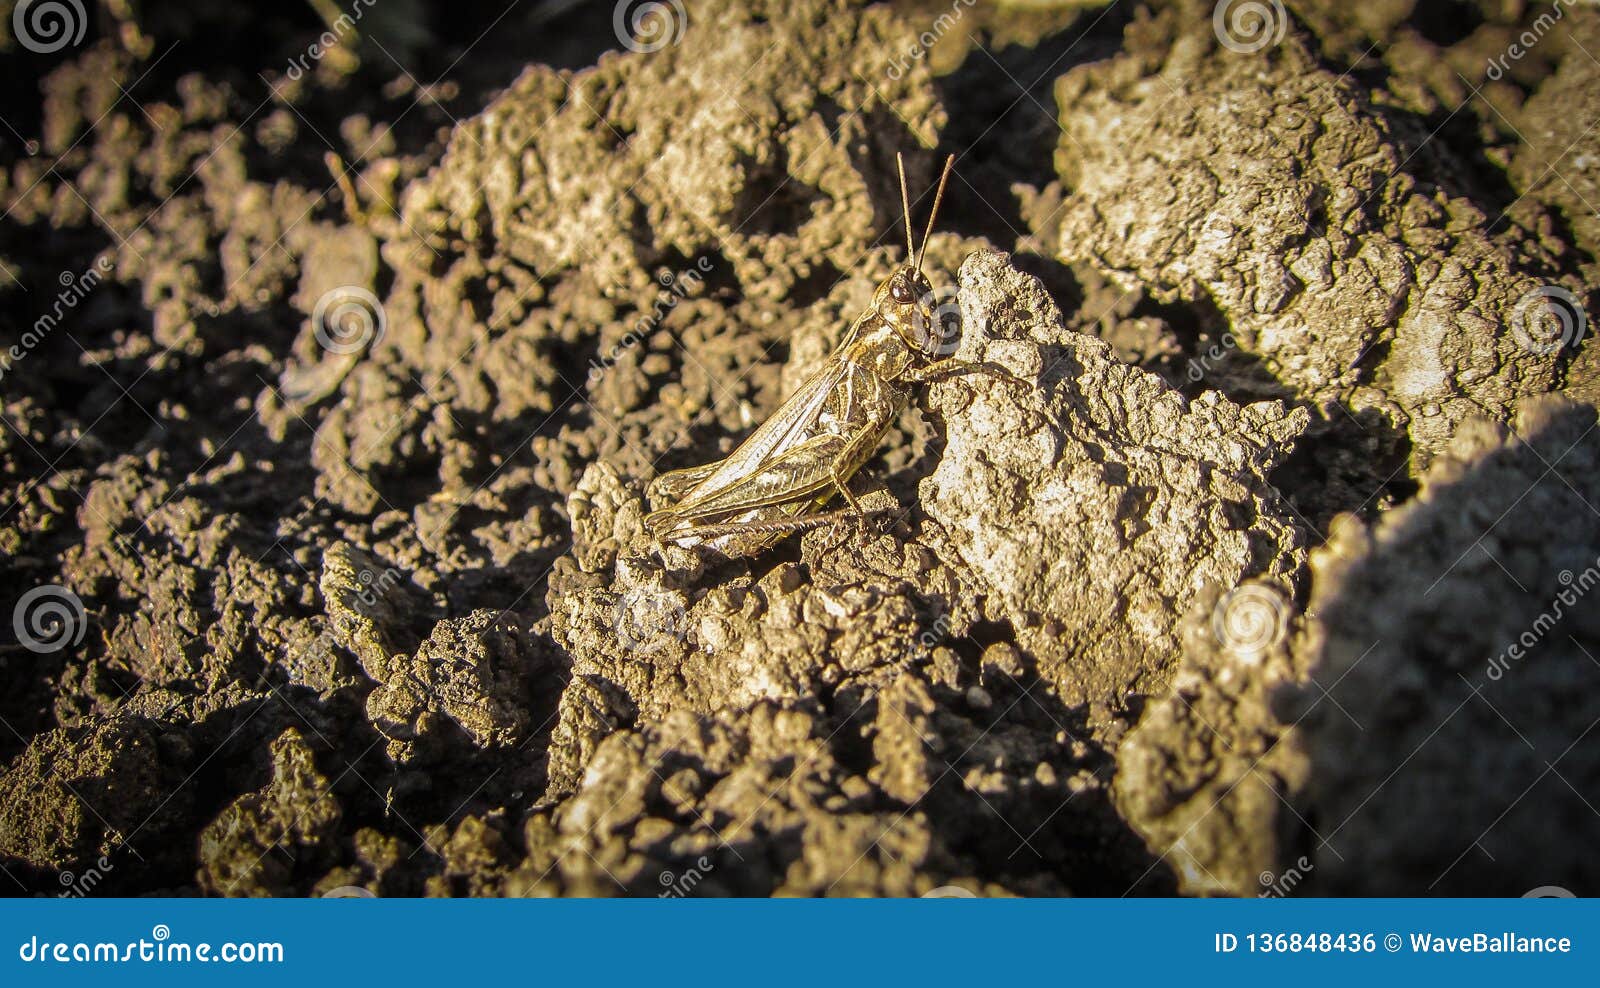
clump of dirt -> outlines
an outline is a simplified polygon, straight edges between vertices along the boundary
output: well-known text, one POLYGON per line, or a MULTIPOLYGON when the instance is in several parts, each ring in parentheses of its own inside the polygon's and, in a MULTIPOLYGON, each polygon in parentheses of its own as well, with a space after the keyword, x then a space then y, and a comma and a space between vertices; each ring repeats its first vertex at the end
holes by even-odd
MULTIPOLYGON (((1597 775, 1586 652, 1600 647, 1581 607, 1545 616, 1596 562, 1592 347, 1529 345, 1526 296, 1539 286, 1586 304, 1594 250, 1583 185, 1541 173, 1600 141, 1564 108, 1600 102, 1600 74, 1579 48, 1600 17, 1571 9, 1569 30, 1495 86, 1464 90, 1438 66, 1476 74, 1517 24, 1496 6, 1452 33, 1427 4, 1388 3, 1358 20, 1337 5, 1295 5, 1275 42, 1251 52, 1219 33, 1210 3, 972 14, 973 38, 907 57, 941 8, 710 1, 657 50, 616 53, 609 17, 575 12, 543 53, 446 43, 436 85, 384 58, 427 58, 427 30, 391 48, 352 42, 310 70, 237 77, 220 62, 157 60, 169 21, 141 22, 54 64, 41 83, 37 154, 11 149, 0 183, 5 330, 20 339, 68 282, 88 288, 4 367, 0 534, 9 586, 83 604, 60 648, 0 645, 10 689, 1 704, 0 861, 20 892, 43 892, 104 859, 108 891, 300 896, 361 887, 383 895, 916 895, 953 884, 984 894, 1522 891, 1595 880, 1576 848, 1596 824, 1576 806, 1597 775), (962 154, 926 270, 957 293, 963 357, 991 367, 925 388, 857 481, 888 520, 808 532, 755 559, 731 561, 649 541, 641 528, 649 479, 724 454, 817 367, 901 256, 896 151, 924 190, 945 150, 962 154), (1539 634, 1497 677, 1479 667, 1533 627, 1539 634)), ((318 27, 288 15, 264 36, 291 61, 318 27)))
POLYGON ((1319 888, 1335 893, 1411 894, 1418 875, 1430 875, 1427 894, 1470 895, 1487 888, 1594 887, 1600 870, 1573 835, 1593 833, 1592 789, 1600 773, 1592 696, 1600 685, 1600 617, 1588 596, 1600 588, 1599 440, 1594 408, 1552 398, 1529 404, 1513 423, 1464 427, 1426 475, 1419 497, 1370 528, 1345 518, 1312 560, 1314 594, 1302 650, 1316 672, 1312 683, 1287 694, 1281 713, 1304 725, 1294 740, 1308 764, 1304 813, 1333 825, 1319 829, 1319 888))

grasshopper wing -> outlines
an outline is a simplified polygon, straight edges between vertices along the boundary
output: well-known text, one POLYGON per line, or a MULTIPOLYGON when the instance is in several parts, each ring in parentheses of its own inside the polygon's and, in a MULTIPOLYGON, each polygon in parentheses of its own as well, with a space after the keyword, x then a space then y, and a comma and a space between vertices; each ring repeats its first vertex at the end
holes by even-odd
POLYGON ((718 460, 707 464, 667 472, 660 475, 649 483, 647 491, 650 503, 655 504, 679 503, 696 487, 722 467, 724 461, 718 460))
MULTIPOLYGON (((850 369, 836 354, 780 406, 778 410, 723 461, 664 475, 652 487, 669 497, 674 487, 680 489, 686 481, 696 480, 675 504, 667 505, 645 517, 646 525, 658 534, 687 521, 691 523, 711 515, 760 506, 801 495, 803 490, 792 491, 786 499, 780 495, 784 486, 774 476, 756 487, 766 487, 767 497, 757 497, 754 503, 738 503, 738 497, 721 497, 735 487, 754 493, 746 484, 787 453, 820 436, 818 426, 823 409, 850 369)), ((809 486, 809 479, 800 486, 809 486)))
POLYGON ((822 500, 833 491, 833 465, 843 458, 849 448, 849 438, 835 434, 821 434, 808 439, 772 457, 753 471, 731 484, 679 507, 654 513, 646 520, 656 532, 664 532, 684 522, 696 523, 720 516, 754 511, 776 505, 792 506, 796 511, 805 507, 809 499, 822 500))

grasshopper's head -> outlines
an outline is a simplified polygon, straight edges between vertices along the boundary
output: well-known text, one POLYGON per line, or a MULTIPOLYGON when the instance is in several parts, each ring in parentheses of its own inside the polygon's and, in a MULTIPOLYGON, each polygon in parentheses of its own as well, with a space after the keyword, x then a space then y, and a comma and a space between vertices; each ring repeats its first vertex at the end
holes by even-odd
POLYGON ((954 292, 949 290, 936 294, 921 270, 923 258, 954 161, 954 155, 947 157, 935 194, 921 248, 913 248, 910 201, 905 176, 903 157, 896 155, 907 242, 907 261, 879 285, 874 298, 874 311, 912 352, 929 361, 953 353, 956 334, 951 327, 959 327, 959 316, 953 303, 954 292))
POLYGON ((877 314, 908 348, 928 360, 946 354, 945 342, 948 337, 939 305, 941 300, 936 296, 928 279, 911 265, 901 266, 879 285, 874 296, 874 308, 877 314))

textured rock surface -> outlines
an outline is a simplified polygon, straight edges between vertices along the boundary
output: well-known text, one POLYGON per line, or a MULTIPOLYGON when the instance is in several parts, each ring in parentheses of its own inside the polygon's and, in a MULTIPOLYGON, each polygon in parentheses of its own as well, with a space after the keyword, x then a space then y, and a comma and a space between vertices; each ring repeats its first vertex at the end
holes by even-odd
POLYGON ((653 53, 616 53, 608 5, 584 5, 548 24, 545 5, 462 9, 403 42, 339 51, 292 80, 282 69, 322 28, 285 12, 247 56, 181 45, 156 65, 172 21, 142 22, 152 53, 111 38, 18 66, 43 99, 6 118, 38 139, 37 154, 5 148, 0 176, 0 569, 8 613, 27 590, 55 585, 83 600, 82 637, 38 654, 0 628, 0 865, 26 891, 59 891, 60 871, 105 870, 104 892, 237 894, 918 894, 953 883, 983 894, 1518 893, 1545 883, 1591 894, 1599 633, 1581 602, 1544 617, 1597 559, 1593 345, 1529 349, 1516 335, 1519 304, 1532 287, 1561 287, 1588 309, 1600 240, 1593 212, 1600 15, 1580 8, 1501 78, 1477 85, 1524 25, 1499 5, 1295 3, 1277 42, 1247 53, 1220 44, 1208 2, 972 9, 923 59, 906 51, 948 6, 693 2, 682 39, 653 53), (653 475, 722 455, 815 369, 900 255, 895 151, 923 191, 945 151, 962 155, 926 263, 935 286, 959 285, 963 356, 1005 368, 1026 386, 968 373, 925 388, 857 480, 891 511, 876 527, 810 531, 751 561, 716 563, 641 540, 642 492, 653 475), (8 352, 74 275, 106 275, 19 359, 8 352), (1523 653, 1492 679, 1486 663, 1516 642, 1523 653))
POLYGON ((1039 386, 1037 395, 979 380, 936 385, 931 403, 948 437, 937 468, 919 487, 919 502, 936 527, 931 543, 961 571, 959 618, 1014 623, 1019 647, 1031 654, 1064 703, 1100 710, 1116 705, 1127 692, 1156 692, 1179 649, 1177 627, 1206 589, 1235 586, 1249 576, 1285 580, 1301 566, 1302 535, 1267 476, 1291 451, 1308 415, 1271 401, 1240 407, 1212 391, 1191 403, 1152 375, 1117 362, 1106 345, 1063 330, 1060 312, 1038 282, 1007 267, 995 253, 978 253, 961 267, 964 348, 969 358, 990 361, 1039 386))
POLYGON ((0 818, 0 851, 10 856, 52 867, 63 867, 114 853, 120 848, 124 835, 137 830, 162 808, 151 800, 172 779, 163 777, 159 744, 146 724, 133 717, 107 721, 84 736, 73 737, 63 730, 42 735, 8 770, 0 787, 5 808, 0 818))
POLYGON ((1541 353, 1506 332, 1519 300, 1542 282, 1519 269, 1560 270, 1558 261, 1536 239, 1487 236, 1483 226, 1498 219, 1469 197, 1407 170, 1427 132, 1383 114, 1353 81, 1318 64, 1298 29, 1266 52, 1228 50, 1197 6, 1179 5, 1132 29, 1142 43, 1127 54, 1069 72, 1056 84, 1063 134, 1056 160, 1067 194, 1059 219, 1062 258, 1091 261, 1127 285, 1140 285, 1160 298, 1208 302, 1219 310, 1240 350, 1256 358, 1254 388, 1287 393, 1316 407, 1339 401, 1355 411, 1375 407, 1425 455, 1439 451, 1466 417, 1485 414, 1505 419, 1519 398, 1553 389, 1566 353, 1541 353))
POLYGON ((1315 682, 1286 703, 1284 713, 1305 725, 1298 741, 1310 763, 1303 813, 1317 822, 1319 889, 1397 894, 1422 888, 1433 894, 1519 894, 1545 884, 1589 889, 1600 876, 1591 855, 1570 836, 1594 831, 1593 796, 1600 772, 1593 732, 1600 717, 1591 700, 1600 684, 1600 615, 1592 595, 1600 592, 1600 441, 1594 409, 1551 400, 1533 406, 1508 428, 1479 424, 1463 431, 1428 475, 1416 501, 1387 516, 1373 531, 1345 518, 1313 561, 1315 576, 1305 653, 1316 669, 1315 682), (1450 769, 1465 750, 1478 769, 1469 775, 1450 769))
POLYGON ((288 730, 271 744, 272 781, 260 791, 243 795, 225 808, 200 834, 198 885, 210 895, 294 895, 296 868, 314 877, 328 864, 328 847, 337 837, 342 813, 328 780, 318 772, 311 749, 296 730, 288 730))

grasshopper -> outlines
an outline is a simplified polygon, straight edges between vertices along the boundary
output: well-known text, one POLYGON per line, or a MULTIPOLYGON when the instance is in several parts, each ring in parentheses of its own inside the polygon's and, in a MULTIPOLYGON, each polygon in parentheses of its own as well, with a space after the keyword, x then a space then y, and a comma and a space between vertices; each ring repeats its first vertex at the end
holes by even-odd
POLYGON ((893 422, 910 401, 913 387, 946 374, 979 370, 1018 380, 992 367, 947 357, 931 285, 920 269, 954 159, 952 154, 944 164, 920 250, 913 246, 910 204, 902 157, 896 155, 908 251, 905 262, 876 287, 871 307, 859 316, 820 369, 807 379, 776 411, 725 459, 660 475, 646 491, 655 509, 643 521, 657 541, 710 547, 729 557, 754 555, 794 533, 855 518, 864 525, 868 515, 847 482, 873 454, 893 422), (842 496, 849 508, 830 512, 820 511, 835 494, 842 496))

